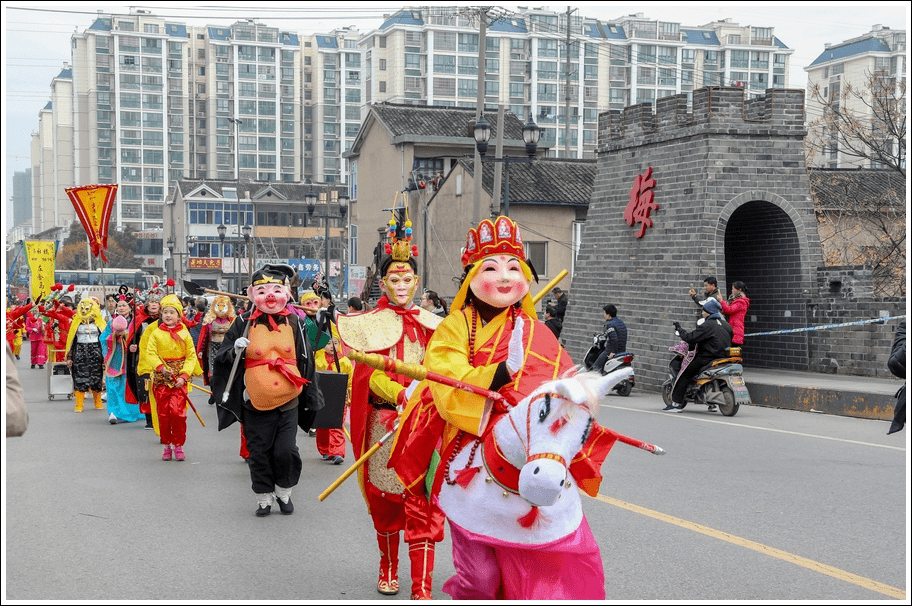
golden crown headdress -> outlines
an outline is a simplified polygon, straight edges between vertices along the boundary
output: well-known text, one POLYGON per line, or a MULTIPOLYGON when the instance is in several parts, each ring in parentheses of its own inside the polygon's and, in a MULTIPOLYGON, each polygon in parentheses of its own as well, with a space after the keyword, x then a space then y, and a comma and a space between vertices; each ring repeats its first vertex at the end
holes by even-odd
POLYGON ((388 224, 387 234, 388 240, 384 247, 385 253, 391 256, 393 261, 402 262, 407 262, 413 257, 418 257, 418 246, 411 243, 413 235, 412 228, 412 223, 409 218, 408 207, 405 205, 405 221, 403 225, 403 238, 397 238, 397 230, 398 224, 395 215, 395 209, 399 194, 397 193, 394 203, 394 207, 391 218, 388 224))
POLYGON ((485 219, 475 228, 470 229, 467 235, 467 242, 462 257, 462 266, 466 267, 486 257, 496 254, 507 254, 515 256, 524 261, 525 257, 524 247, 519 229, 515 222, 505 216, 500 216, 492 222, 490 219, 485 219))

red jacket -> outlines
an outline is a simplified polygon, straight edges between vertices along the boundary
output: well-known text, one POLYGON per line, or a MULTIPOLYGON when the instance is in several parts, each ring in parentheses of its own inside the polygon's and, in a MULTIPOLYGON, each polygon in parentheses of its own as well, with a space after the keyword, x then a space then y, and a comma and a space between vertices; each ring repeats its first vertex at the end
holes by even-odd
POLYGON ((743 295, 729 302, 720 301, 723 313, 728 316, 729 322, 733 330, 732 344, 736 345, 743 345, 745 332, 745 317, 750 304, 750 299, 743 295))

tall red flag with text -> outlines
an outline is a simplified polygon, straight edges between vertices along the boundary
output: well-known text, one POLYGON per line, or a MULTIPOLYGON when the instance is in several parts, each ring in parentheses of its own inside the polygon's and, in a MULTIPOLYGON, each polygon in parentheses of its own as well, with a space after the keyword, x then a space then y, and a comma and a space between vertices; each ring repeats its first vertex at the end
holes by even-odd
POLYGON ((100 256, 106 263, 108 259, 105 253, 108 246, 108 227, 118 187, 117 183, 106 185, 91 185, 67 188, 66 191, 87 234, 92 255, 96 257, 100 256))

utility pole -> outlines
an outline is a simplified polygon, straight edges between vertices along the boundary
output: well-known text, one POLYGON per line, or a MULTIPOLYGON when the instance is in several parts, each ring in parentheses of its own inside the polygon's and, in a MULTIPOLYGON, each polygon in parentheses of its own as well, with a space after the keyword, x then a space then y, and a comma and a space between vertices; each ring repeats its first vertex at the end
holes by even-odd
POLYGON ((570 104, 571 100, 570 89, 570 76, 571 62, 570 51, 571 47, 570 34, 570 20, 571 14, 577 10, 568 7, 566 15, 566 40, 565 83, 565 157, 570 159, 570 104))
MULTIPOLYGON (((484 84, 486 49, 486 31, 488 12, 488 7, 480 7, 477 14, 480 22, 479 39, 479 51, 477 81, 477 101, 475 118, 477 123, 483 113, 484 105, 484 84)), ((482 186, 482 163, 480 154, 476 148, 474 159, 474 169, 473 208, 472 225, 477 225, 481 220, 481 205, 480 198, 482 186)))

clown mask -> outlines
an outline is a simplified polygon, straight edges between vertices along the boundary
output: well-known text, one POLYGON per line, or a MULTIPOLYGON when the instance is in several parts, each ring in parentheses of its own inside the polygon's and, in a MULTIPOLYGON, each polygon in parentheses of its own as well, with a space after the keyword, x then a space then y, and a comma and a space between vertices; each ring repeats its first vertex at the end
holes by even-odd
POLYGON ((387 296, 392 304, 406 308, 411 307, 414 295, 418 285, 419 279, 409 264, 396 262, 392 264, 383 278, 380 283, 380 288, 387 296))
POLYGON ((481 260, 480 266, 470 282, 471 289, 475 296, 483 302, 495 308, 506 308, 520 301, 529 291, 530 284, 523 272, 522 263, 517 257, 510 255, 494 255, 481 260))
POLYGON ((248 295, 258 310, 263 313, 268 314, 273 314, 278 313, 284 310, 291 294, 288 287, 282 284, 273 282, 255 285, 248 287, 248 295))

